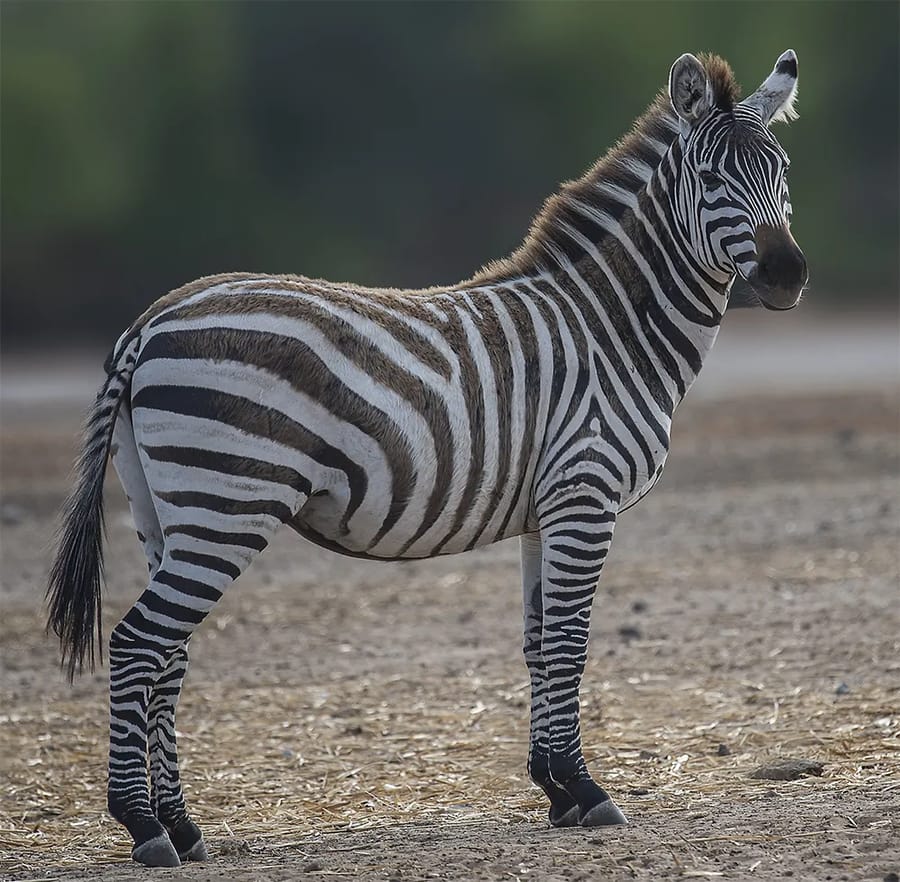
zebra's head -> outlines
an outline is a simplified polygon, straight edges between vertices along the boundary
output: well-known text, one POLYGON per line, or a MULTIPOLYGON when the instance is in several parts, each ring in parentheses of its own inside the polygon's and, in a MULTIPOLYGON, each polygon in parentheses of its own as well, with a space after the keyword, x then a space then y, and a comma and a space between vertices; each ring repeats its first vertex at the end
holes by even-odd
POLYGON ((678 150, 673 153, 674 190, 671 194, 674 213, 700 264, 714 277, 723 278, 738 274, 750 284, 764 307, 779 310, 794 308, 808 279, 807 261, 790 232, 791 209, 787 182, 788 156, 768 128, 772 122, 796 118, 793 106, 797 89, 797 58, 792 49, 779 56, 773 72, 752 95, 737 103, 737 87, 727 66, 718 58, 704 64, 691 54, 682 55, 671 67, 668 93, 679 122, 678 150))

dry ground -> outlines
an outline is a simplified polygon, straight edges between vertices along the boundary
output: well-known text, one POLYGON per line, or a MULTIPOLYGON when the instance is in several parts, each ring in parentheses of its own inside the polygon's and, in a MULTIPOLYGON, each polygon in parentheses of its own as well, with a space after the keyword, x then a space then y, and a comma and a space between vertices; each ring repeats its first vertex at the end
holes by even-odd
MULTIPOLYGON (((105 669, 68 687, 57 670, 55 645, 42 634, 42 596, 54 512, 65 489, 78 412, 91 393, 18 395, 8 383, 2 433, 3 582, 0 591, 0 877, 16 879, 354 879, 553 880, 659 878, 882 880, 900 871, 900 631, 897 377, 864 374, 837 392, 810 381, 805 390, 707 387, 678 412, 669 467, 656 490, 622 519, 595 607, 592 654, 585 680, 583 726, 589 764, 633 821, 617 830, 549 830, 540 794, 526 781, 527 687, 522 661, 516 543, 441 561, 375 565, 336 557, 285 534, 258 560, 198 634, 178 722, 186 794, 211 846, 210 864, 150 872, 129 863, 127 838, 105 813, 105 669), (751 780, 749 773, 764 761, 785 756, 824 761, 825 775, 789 782, 751 780)), ((115 480, 108 482, 109 520, 107 622, 112 624, 143 588, 144 565, 115 480)))

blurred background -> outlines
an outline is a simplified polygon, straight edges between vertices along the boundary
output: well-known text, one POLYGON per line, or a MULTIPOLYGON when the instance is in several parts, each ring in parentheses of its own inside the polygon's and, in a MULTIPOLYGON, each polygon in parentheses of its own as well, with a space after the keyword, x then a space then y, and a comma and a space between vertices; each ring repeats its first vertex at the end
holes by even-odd
POLYGON ((783 49, 796 48, 800 62, 800 121, 777 132, 793 161, 791 175, 795 233, 809 260, 813 278, 808 303, 814 312, 896 310, 898 293, 898 36, 900 5, 894 2, 723 3, 585 2, 480 3, 30 2, 2 3, 2 340, 7 352, 46 342, 108 346, 146 305, 173 287, 204 274, 232 270, 294 273, 380 285, 416 286, 457 281, 518 245, 539 205, 561 180, 577 176, 623 134, 664 84, 671 61, 684 51, 714 50, 730 61, 747 95, 764 78, 783 49))

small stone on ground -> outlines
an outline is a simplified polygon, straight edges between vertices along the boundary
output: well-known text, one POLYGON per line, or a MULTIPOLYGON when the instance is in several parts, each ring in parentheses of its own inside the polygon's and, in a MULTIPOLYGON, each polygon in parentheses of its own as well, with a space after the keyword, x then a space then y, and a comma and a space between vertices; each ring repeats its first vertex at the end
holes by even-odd
POLYGON ((807 776, 822 776, 824 769, 824 763, 803 759, 785 759, 762 765, 749 775, 755 779, 778 780, 795 780, 807 776))

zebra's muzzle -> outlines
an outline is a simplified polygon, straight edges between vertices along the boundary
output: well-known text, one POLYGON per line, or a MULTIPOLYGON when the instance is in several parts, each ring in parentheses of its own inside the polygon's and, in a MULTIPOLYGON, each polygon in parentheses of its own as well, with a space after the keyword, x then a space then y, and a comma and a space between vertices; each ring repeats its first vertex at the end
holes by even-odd
POLYGON ((786 226, 779 228, 761 223, 755 232, 757 264, 747 278, 764 307, 774 310, 787 310, 796 306, 809 277, 808 268, 804 255, 786 226))

